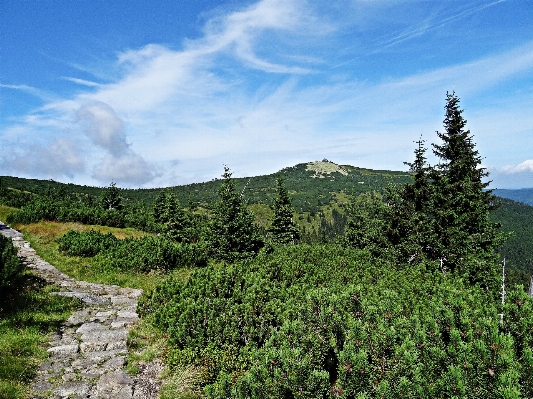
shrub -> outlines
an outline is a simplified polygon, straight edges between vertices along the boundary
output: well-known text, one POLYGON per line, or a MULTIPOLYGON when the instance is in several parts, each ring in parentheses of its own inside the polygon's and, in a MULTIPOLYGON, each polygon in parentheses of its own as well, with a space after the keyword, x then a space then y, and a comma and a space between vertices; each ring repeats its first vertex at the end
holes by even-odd
POLYGON ((204 243, 193 244, 177 243, 164 237, 147 236, 139 238, 118 239, 110 233, 104 234, 97 231, 81 232, 71 230, 58 239, 59 243, 59 250, 70 256, 92 257, 97 256, 110 267, 125 271, 148 272, 152 270, 170 270, 180 267, 191 267, 204 266, 207 262, 206 248, 204 243))
POLYGON ((4 291, 9 289, 15 279, 19 277, 23 270, 23 266, 17 255, 17 250, 12 244, 11 239, 10 239, 0 234, 0 294, 4 295, 4 291))
POLYGON ((71 230, 58 239, 60 251, 70 256, 91 257, 108 250, 118 244, 118 240, 112 233, 104 234, 98 231, 92 230, 88 232, 82 232, 71 230))
POLYGON ((500 307, 481 288, 470 286, 458 277, 432 272, 433 265, 397 266, 372 257, 369 252, 343 249, 337 246, 279 246, 273 254, 262 253, 256 259, 222 267, 211 266, 196 270, 186 283, 170 278, 156 288, 150 298, 141 300, 141 312, 154 314, 154 324, 168 334, 170 346, 167 361, 176 366, 192 364, 205 370, 203 384, 209 398, 256 398, 317 397, 325 398, 432 397, 530 397, 533 379, 530 331, 532 299, 520 293, 509 294, 510 302, 504 310, 506 323, 500 324, 500 307))

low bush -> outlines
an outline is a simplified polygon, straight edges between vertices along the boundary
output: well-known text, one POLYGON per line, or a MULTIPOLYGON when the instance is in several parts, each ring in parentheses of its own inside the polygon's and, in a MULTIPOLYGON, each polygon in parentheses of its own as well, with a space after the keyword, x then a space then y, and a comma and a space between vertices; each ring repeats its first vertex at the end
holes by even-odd
POLYGON ((59 250, 69 256, 92 257, 101 252, 108 250, 117 244, 118 240, 112 233, 104 234, 98 231, 92 230, 88 232, 82 232, 74 230, 71 230, 57 240, 59 243, 59 250))
POLYGON ((171 278, 158 286, 150 297, 141 301, 140 312, 153 314, 154 324, 168 334, 170 346, 166 361, 178 369, 191 365, 203 371, 204 391, 209 398, 301 398, 462 397, 531 397, 533 379, 530 329, 532 300, 522 293, 513 291, 504 310, 504 324, 500 322, 501 307, 480 288, 470 286, 458 277, 432 272, 433 265, 397 266, 372 257, 367 251, 345 250, 337 246, 299 245, 277 248, 273 254, 262 253, 256 259, 222 267, 211 266, 196 270, 186 283, 171 278))
POLYGON ((206 266, 207 262, 207 252, 205 244, 201 243, 193 244, 177 243, 164 237, 154 236, 147 236, 139 238, 133 238, 119 239, 110 233, 104 234, 97 231, 81 232, 71 230, 58 239, 60 251, 70 256, 91 257, 96 256, 109 267, 124 271, 147 272, 154 270, 161 270, 166 271, 182 267, 206 266))

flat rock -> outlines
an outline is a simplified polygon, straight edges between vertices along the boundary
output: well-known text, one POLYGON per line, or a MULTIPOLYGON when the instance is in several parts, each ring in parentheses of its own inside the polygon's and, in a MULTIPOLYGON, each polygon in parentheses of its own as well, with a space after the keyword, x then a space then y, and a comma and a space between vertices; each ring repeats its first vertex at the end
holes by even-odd
POLYGON ((68 297, 76 298, 81 300, 82 301, 87 304, 104 304, 108 303, 108 300, 99 296, 94 295, 86 293, 76 292, 58 292, 57 295, 68 297))
POLYGON ((118 329, 116 330, 105 330, 87 331, 82 334, 82 341, 87 342, 114 342, 127 339, 128 331, 125 329, 118 329))
POLYGON ((54 393, 60 396, 65 397, 76 395, 87 395, 91 389, 91 385, 89 383, 77 381, 71 381, 63 384, 54 390, 54 393))
POLYGON ((78 346, 77 344, 74 344, 70 345, 66 345, 53 347, 48 349, 47 352, 51 355, 58 357, 66 357, 74 355, 78 352, 78 346))

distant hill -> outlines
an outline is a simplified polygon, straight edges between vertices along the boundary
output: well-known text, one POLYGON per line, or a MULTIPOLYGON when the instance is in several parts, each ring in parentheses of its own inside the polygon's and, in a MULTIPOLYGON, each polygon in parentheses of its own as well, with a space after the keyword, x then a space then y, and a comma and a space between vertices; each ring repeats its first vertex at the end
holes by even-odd
POLYGON ((521 189, 497 189, 493 190, 494 194, 500 197, 510 199, 514 201, 521 202, 528 205, 533 206, 533 188, 523 188, 521 189))
MULTIPOLYGON (((373 170, 344 165, 340 165, 327 161, 303 163, 283 169, 276 173, 267 175, 241 178, 236 178, 237 190, 242 192, 249 204, 272 204, 276 185, 275 180, 278 173, 284 178, 286 187, 291 195, 294 208, 298 212, 319 212, 321 206, 336 201, 335 193, 344 193, 348 195, 354 195, 373 190, 381 190, 391 183, 395 184, 409 182, 411 178, 409 173, 383 170, 373 170)), ((3 186, 38 194, 42 194, 49 190, 56 190, 63 189, 69 192, 88 194, 99 196, 103 188, 61 183, 50 180, 27 179, 7 176, 0 176, 3 186)), ((213 203, 217 200, 217 188, 221 182, 218 178, 208 182, 170 187, 175 193, 183 206, 194 203, 208 208, 213 203)), ((152 203, 164 188, 152 189, 121 189, 122 196, 132 201, 143 201, 147 203, 152 203)))
MULTIPOLYGON (((283 177, 295 210, 299 214, 297 222, 303 230, 317 232, 321 229, 331 235, 342 233, 345 221, 342 208, 349 199, 362 193, 374 190, 381 191, 389 184, 403 184, 411 181, 411 176, 406 172, 382 170, 373 170, 338 164, 325 160, 315 162, 303 163, 283 169, 273 174, 236 179, 237 190, 241 192, 256 215, 258 222, 264 226, 268 225, 271 212, 269 207, 273 202, 276 184, 275 180, 278 173, 283 177)), ((533 271, 533 207, 525 204, 533 205, 533 188, 521 190, 494 190, 494 194, 502 198, 502 206, 492 214, 492 219, 502 224, 503 231, 507 232, 514 231, 514 234, 502 248, 501 255, 506 258, 508 265, 523 273, 515 278, 524 282, 533 271)), ((221 182, 219 178, 209 182, 192 184, 167 188, 141 189, 124 189, 120 191, 124 198, 131 202, 142 201, 151 204, 162 190, 170 189, 175 193, 183 206, 195 205, 208 208, 217 201, 217 189, 221 182)), ((30 193, 42 194, 50 190, 61 190, 98 196, 104 188, 61 183, 49 180, 26 179, 6 176, 0 177, 2 186, 30 193)))

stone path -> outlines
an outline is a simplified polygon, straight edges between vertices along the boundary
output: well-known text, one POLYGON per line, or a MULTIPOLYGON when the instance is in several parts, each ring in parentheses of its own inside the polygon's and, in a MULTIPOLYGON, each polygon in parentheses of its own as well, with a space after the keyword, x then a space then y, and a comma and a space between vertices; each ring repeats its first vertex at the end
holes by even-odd
POLYGON ((159 376, 162 366, 160 362, 142 365, 138 375, 130 376, 124 369, 125 360, 128 351, 126 341, 130 326, 138 320, 136 310, 138 297, 142 294, 142 290, 84 282, 71 278, 40 258, 23 238, 22 234, 0 222, 0 233, 12 239, 19 256, 29 269, 34 270, 37 275, 60 288, 59 295, 78 298, 83 305, 80 310, 74 312, 57 333, 53 336, 48 348, 49 358, 40 368, 32 386, 32 399, 44 398, 59 399, 67 398, 116 399, 157 399, 160 386, 159 376))

